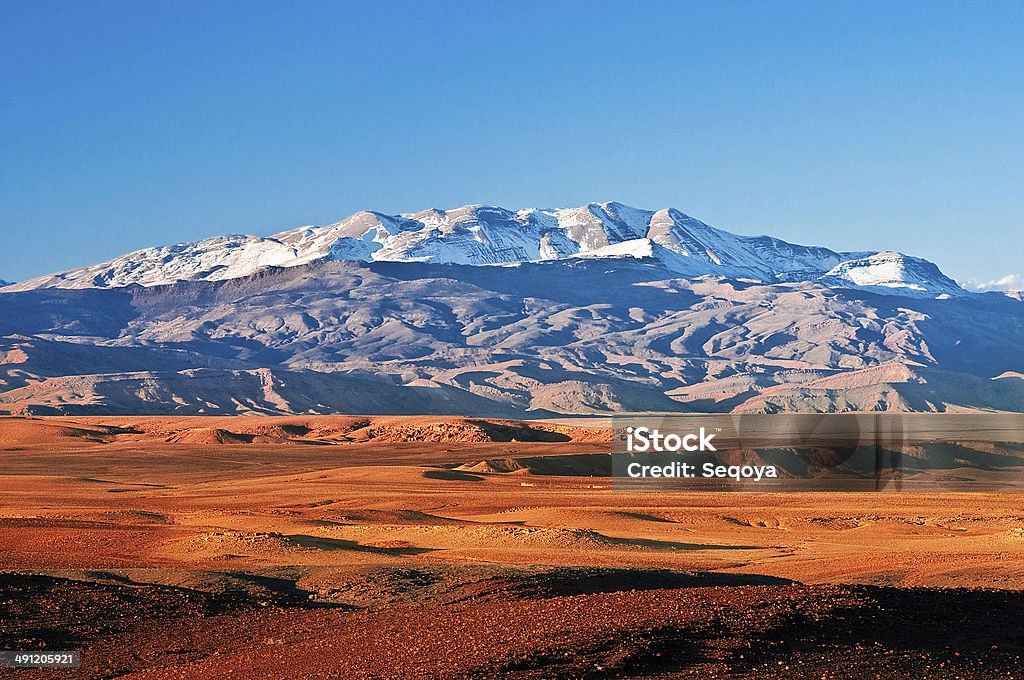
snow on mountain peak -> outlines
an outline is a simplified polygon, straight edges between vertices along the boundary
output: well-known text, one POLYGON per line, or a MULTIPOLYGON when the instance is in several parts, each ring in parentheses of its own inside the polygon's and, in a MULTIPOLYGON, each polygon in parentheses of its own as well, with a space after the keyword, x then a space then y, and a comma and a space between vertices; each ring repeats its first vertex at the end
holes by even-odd
POLYGON ((624 258, 647 259, 655 256, 654 245, 649 238, 641 238, 624 241, 571 256, 577 258, 624 258))
POLYGON ((651 259, 681 277, 716 276, 775 282, 820 280, 827 285, 913 295, 964 294, 963 290, 927 261, 895 253, 838 253, 825 248, 797 245, 767 236, 742 236, 712 227, 675 209, 643 210, 612 201, 571 208, 508 210, 497 206, 469 205, 449 210, 433 209, 396 216, 365 210, 332 225, 300 227, 265 238, 250 236, 224 236, 191 243, 137 251, 100 264, 47 276, 11 286, 11 291, 45 287, 79 288, 159 285, 184 280, 217 280, 241 277, 267 267, 287 267, 325 260, 396 261, 489 265, 583 257, 651 259))
POLYGON ((945 276, 932 262, 891 251, 884 251, 843 262, 835 266, 822 277, 822 281, 834 285, 851 285, 861 289, 892 293, 898 289, 900 294, 916 296, 961 295, 966 293, 955 281, 945 276))

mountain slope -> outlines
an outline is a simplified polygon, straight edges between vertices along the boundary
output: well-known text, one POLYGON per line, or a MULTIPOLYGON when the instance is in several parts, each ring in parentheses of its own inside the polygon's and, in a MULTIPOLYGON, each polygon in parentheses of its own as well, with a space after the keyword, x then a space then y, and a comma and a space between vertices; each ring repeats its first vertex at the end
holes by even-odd
POLYGON ((550 414, 679 411, 1024 410, 1024 303, 1019 295, 967 293, 929 261, 890 251, 845 253, 721 231, 673 209, 648 211, 610 202, 550 211, 474 206, 393 216, 365 211, 330 226, 298 228, 269 237, 229 236, 135 252, 103 263, 0 288, 0 411, 19 413, 438 413, 507 417, 550 414))
POLYGON ((995 293, 945 299, 914 298, 836 289, 804 281, 768 283, 710 278, 684 279, 654 258, 570 258, 497 267, 407 262, 317 262, 218 281, 188 281, 162 286, 95 289, 45 288, 0 292, 0 410, 43 413, 293 413, 298 412, 457 413, 494 416, 641 411, 1021 409, 1015 374, 1024 374, 1024 302, 995 293))
POLYGON ((526 209, 513 211, 498 207, 473 205, 446 211, 437 209, 392 216, 366 210, 329 226, 299 228, 269 237, 229 236, 129 253, 108 262, 46 276, 9 286, 7 290, 22 291, 40 288, 111 288, 131 285, 156 286, 180 281, 223 280, 244 277, 269 267, 291 267, 331 260, 449 263, 471 265, 498 265, 585 257, 651 259, 677 275, 689 278, 708 276, 769 282, 822 281, 828 285, 923 297, 967 294, 929 262, 896 253, 837 253, 825 248, 796 245, 769 236, 740 236, 713 227, 671 208, 651 212, 612 202, 555 210, 526 209))
POLYGON ((849 287, 891 294, 935 296, 933 295, 962 295, 964 291, 956 282, 942 274, 936 265, 925 260, 908 256, 895 252, 882 252, 842 262, 824 274, 818 281, 834 287, 849 287))

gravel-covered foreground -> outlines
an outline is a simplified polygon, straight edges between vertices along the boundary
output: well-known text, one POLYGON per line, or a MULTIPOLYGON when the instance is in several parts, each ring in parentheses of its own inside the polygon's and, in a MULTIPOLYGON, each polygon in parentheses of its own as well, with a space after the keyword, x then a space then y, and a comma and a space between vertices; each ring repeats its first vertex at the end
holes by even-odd
POLYGON ((759 582, 754 579, 618 570, 551 570, 534 573, 504 572, 484 578, 476 575, 420 598, 360 609, 319 605, 282 581, 249 575, 249 589, 232 588, 218 593, 117 581, 108 574, 93 574, 100 581, 5 573, 0 581, 0 649, 82 649, 85 662, 79 671, 24 672, 33 677, 289 677, 617 677, 956 678, 1024 678, 1024 629, 1020 626, 1024 594, 1013 591, 922 589, 862 586, 726 585, 759 582))

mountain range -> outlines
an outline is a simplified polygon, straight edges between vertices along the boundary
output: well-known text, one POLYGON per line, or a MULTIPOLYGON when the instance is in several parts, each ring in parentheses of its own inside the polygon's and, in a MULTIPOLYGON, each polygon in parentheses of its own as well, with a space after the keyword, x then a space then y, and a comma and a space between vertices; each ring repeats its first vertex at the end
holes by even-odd
POLYGON ((672 209, 648 211, 610 202, 552 210, 474 206, 401 215, 361 212, 333 225, 294 229, 270 237, 228 236, 135 252, 98 264, 0 287, 0 409, 13 413, 441 413, 501 417, 641 411, 910 411, 995 410, 1024 411, 1024 306, 1019 295, 969 293, 926 260, 891 251, 844 252, 728 233, 672 209))
POLYGON ((364 211, 329 226, 299 228, 267 237, 235 235, 134 252, 103 263, 38 278, 10 287, 14 291, 46 287, 75 288, 111 288, 135 284, 150 286, 190 280, 220 280, 243 277, 267 267, 289 267, 324 261, 386 261, 489 265, 558 260, 585 257, 651 259, 681 277, 715 276, 768 282, 819 281, 832 285, 927 296, 964 294, 963 289, 927 261, 893 252, 835 252, 825 248, 796 245, 769 236, 745 237, 717 229, 673 209, 646 211, 611 202, 557 210, 528 209, 513 211, 498 207, 474 205, 447 211, 433 209, 403 216, 364 211))

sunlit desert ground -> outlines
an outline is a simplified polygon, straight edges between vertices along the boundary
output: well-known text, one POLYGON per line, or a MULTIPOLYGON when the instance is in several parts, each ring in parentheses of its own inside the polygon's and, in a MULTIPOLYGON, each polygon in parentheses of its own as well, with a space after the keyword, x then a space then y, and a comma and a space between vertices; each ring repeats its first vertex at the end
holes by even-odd
POLYGON ((608 431, 597 426, 464 419, 337 416, 270 418, 0 418, 0 606, 0 649, 83 649, 80 676, 94 677, 340 677, 507 676, 782 677, 1020 677, 1024 594, 1024 493, 626 493, 612 490, 607 474, 608 431))

